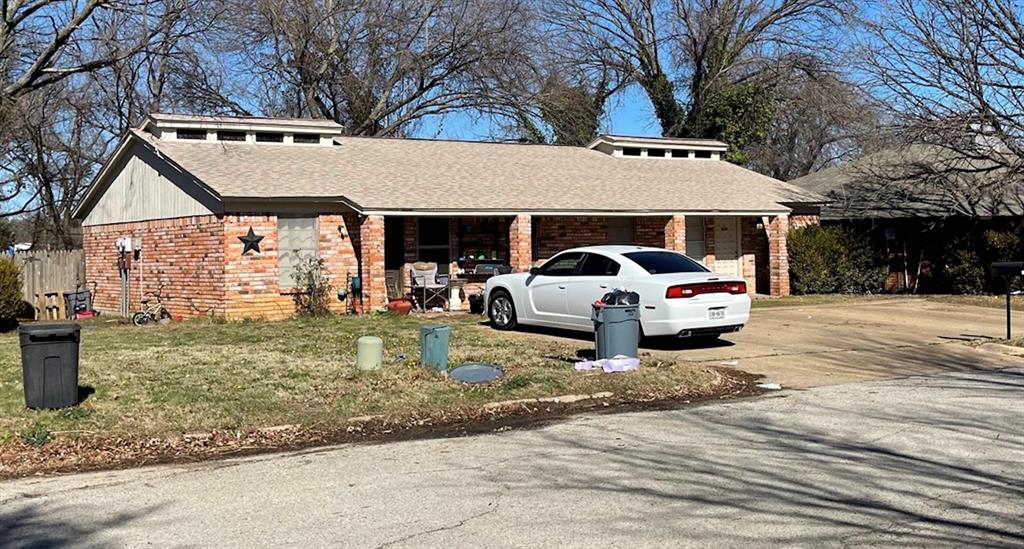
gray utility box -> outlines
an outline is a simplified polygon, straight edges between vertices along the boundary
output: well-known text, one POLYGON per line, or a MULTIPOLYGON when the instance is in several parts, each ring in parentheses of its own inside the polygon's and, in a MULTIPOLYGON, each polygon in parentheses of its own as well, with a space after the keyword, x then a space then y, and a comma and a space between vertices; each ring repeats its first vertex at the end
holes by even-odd
POLYGON ((428 367, 433 368, 441 372, 447 372, 448 368, 448 361, 449 343, 452 329, 448 326, 431 326, 421 327, 420 337, 421 359, 421 365, 428 367))
POLYGON ((23 374, 23 383, 26 406, 30 408, 57 409, 76 405, 78 401, 78 384, 80 325, 71 323, 35 324, 22 325, 19 329, 23 374))
POLYGON ((640 333, 640 310, 639 305, 606 305, 602 306, 595 304, 592 307, 592 320, 594 324, 596 355, 596 359, 605 359, 621 355, 631 358, 638 358, 638 344, 640 333))

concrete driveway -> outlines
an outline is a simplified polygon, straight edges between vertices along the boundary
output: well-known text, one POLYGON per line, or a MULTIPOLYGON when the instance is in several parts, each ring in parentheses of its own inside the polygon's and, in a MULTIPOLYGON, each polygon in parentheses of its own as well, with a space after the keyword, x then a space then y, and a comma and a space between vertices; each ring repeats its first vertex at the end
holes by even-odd
POLYGON ((1024 546, 1024 369, 947 374, 822 387, 675 411, 581 416, 545 428, 454 439, 342 447, 186 466, 170 466, 0 483, 0 545, 7 547, 583 547, 909 546, 1024 546))
MULTIPOLYGON (((791 306, 754 309, 749 325, 741 333, 725 335, 715 346, 700 348, 678 340, 655 341, 647 350, 671 358, 715 364, 727 363, 745 371, 765 375, 768 381, 781 383, 784 387, 798 388, 917 375, 999 368, 1014 364, 1014 360, 994 353, 980 353, 966 343, 1005 337, 1005 312, 1000 309, 949 304, 920 298, 898 298, 890 300, 807 306, 791 306)), ((538 331, 522 333, 522 337, 559 337, 577 340, 592 349, 589 335, 564 332, 538 331)), ((1016 312, 1013 323, 1024 333, 1024 313, 1016 312)))

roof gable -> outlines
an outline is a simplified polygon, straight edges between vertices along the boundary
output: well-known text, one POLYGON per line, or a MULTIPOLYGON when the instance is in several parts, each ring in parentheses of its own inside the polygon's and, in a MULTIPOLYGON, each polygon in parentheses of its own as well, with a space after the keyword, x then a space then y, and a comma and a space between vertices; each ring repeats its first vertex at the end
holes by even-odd
POLYGON ((143 139, 127 136, 88 188, 82 201, 73 213, 74 217, 83 220, 83 225, 95 225, 223 213, 223 204, 214 192, 193 176, 157 153, 155 149, 143 139))

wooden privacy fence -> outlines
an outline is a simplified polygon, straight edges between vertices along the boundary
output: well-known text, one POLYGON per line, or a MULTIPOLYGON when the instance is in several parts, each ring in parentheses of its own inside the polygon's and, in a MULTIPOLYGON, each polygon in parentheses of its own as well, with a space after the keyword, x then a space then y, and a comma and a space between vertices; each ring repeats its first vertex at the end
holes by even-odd
POLYGON ((35 308, 36 319, 65 319, 64 292, 72 292, 77 289, 88 290, 85 286, 85 273, 84 254, 82 250, 62 250, 60 251, 31 251, 15 253, 14 259, 22 267, 23 289, 23 298, 35 308))

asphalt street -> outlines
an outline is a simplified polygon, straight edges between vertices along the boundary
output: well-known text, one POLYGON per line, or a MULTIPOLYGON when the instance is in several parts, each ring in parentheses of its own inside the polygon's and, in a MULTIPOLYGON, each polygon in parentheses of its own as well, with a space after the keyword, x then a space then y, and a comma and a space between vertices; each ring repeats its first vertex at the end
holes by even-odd
POLYGON ((1024 368, 957 372, 821 387, 672 411, 580 416, 541 428, 463 438, 344 446, 226 461, 12 481, 0 484, 0 543, 5 547, 530 547, 823 546, 905 546, 1024 545, 1024 368))

